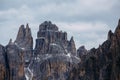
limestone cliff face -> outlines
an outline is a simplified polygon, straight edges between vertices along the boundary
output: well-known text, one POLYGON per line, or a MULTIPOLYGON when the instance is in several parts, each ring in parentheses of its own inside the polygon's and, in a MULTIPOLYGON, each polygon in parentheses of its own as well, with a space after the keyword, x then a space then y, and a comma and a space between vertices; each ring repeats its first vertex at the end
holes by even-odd
POLYGON ((77 53, 77 57, 78 55, 79 59, 80 57, 83 62, 84 60, 85 59, 88 52, 88 50, 84 47, 86 46, 82 46, 78 48, 77 53))
POLYGON ((29 66, 30 70, 32 70, 34 74, 33 75, 33 79, 36 80, 65 80, 69 77, 67 76, 74 66, 75 67, 80 61, 80 59, 79 58, 74 55, 76 55, 76 51, 75 44, 72 36, 71 41, 67 40, 67 33, 65 32, 59 31, 58 27, 54 24, 53 25, 50 21, 46 21, 39 26, 39 30, 37 36, 35 49, 34 56, 35 54, 34 58, 35 59, 31 62, 29 66))
POLYGON ((29 62, 30 61, 32 57, 33 45, 33 39, 31 33, 31 29, 30 29, 28 24, 27 24, 25 29, 24 25, 21 25, 18 32, 17 37, 14 43, 20 48, 22 49, 24 54, 23 53, 25 60, 25 61, 29 62))
POLYGON ((10 43, 12 44, 8 44, 6 47, 6 51, 7 61, 8 65, 7 63, 8 67, 8 72, 6 72, 10 74, 7 76, 9 76, 8 80, 25 80, 25 78, 24 74, 25 76, 24 71, 24 64, 23 53, 21 49, 16 45, 14 43, 10 43))
POLYGON ((0 46, 0 80, 5 80, 7 77, 6 70, 7 72, 6 68, 5 57, 5 49, 1 44, 0 46))
POLYGON ((37 34, 36 44, 35 49, 35 55, 47 54, 50 50, 50 45, 53 44, 59 44, 59 46, 60 46, 67 51, 70 51, 68 52, 74 55, 76 55, 76 51, 75 44, 73 38, 73 36, 69 42, 67 39, 67 33, 65 32, 59 31, 57 26, 54 24, 53 25, 50 21, 46 21, 44 22, 39 26, 39 30, 37 34))

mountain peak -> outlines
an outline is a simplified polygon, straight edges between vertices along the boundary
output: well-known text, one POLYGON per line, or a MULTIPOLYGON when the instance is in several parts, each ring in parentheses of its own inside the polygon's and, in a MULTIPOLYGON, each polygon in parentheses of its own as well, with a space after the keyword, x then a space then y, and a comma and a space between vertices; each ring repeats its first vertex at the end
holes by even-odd
POLYGON ((82 46, 80 46, 79 49, 86 49, 84 45, 82 46))
POLYGON ((31 33, 31 29, 30 29, 28 24, 26 24, 26 29, 25 36, 27 37, 31 37, 32 36, 31 33))
POLYGON ((72 36, 68 44, 68 52, 71 52, 73 54, 71 55, 76 55, 76 48, 75 43, 73 37, 74 36, 72 36))
POLYGON ((26 29, 29 29, 29 24, 27 22, 26 27, 26 29))
POLYGON ((36 39, 36 50, 39 50, 37 51, 36 52, 37 55, 38 53, 41 54, 43 53, 44 54, 48 53, 53 51, 54 52, 56 51, 56 53, 62 53, 66 51, 63 50, 69 51, 69 53, 74 54, 76 54, 76 51, 75 44, 72 36, 70 41, 67 40, 67 33, 62 31, 59 31, 58 27, 56 25, 49 21, 47 21, 43 22, 42 24, 40 24, 38 33, 37 34, 38 39, 36 39), (51 44, 55 44, 54 45, 55 46, 51 45, 51 44), (57 48, 55 45, 56 44, 57 44, 57 48), (59 51, 61 48, 61 51, 59 52, 58 49, 59 51), (57 51, 56 50, 54 49, 57 49, 57 51), (58 48, 59 46, 59 49, 58 48), (50 50, 52 51, 49 51, 50 50))
POLYGON ((113 34, 113 33, 110 29, 108 33, 108 38, 106 39, 111 40, 111 38, 113 34))
POLYGON ((115 32, 120 29, 120 19, 119 19, 117 28, 116 28, 115 32))
POLYGON ((23 40, 25 35, 25 29, 24 25, 21 25, 18 32, 17 36, 16 41, 23 40))
POLYGON ((12 44, 12 42, 13 44, 12 39, 10 39, 8 44, 12 44))
POLYGON ((120 20, 119 18, 118 25, 115 31, 115 35, 120 39, 120 20))
POLYGON ((70 42, 73 42, 74 41, 73 36, 72 36, 70 40, 70 42))
POLYGON ((45 21, 39 26, 39 30, 49 30, 58 31, 58 27, 54 24, 53 25, 51 21, 45 21))
POLYGON ((84 45, 82 46, 80 46, 77 51, 77 57, 78 55, 81 59, 82 56, 87 54, 87 50, 84 45))
POLYGON ((31 33, 31 29, 30 29, 28 24, 27 23, 25 28, 24 25, 21 25, 18 32, 17 37, 15 41, 15 43, 18 43, 16 44, 20 46, 18 47, 27 48, 32 48, 33 44, 33 39, 31 33))

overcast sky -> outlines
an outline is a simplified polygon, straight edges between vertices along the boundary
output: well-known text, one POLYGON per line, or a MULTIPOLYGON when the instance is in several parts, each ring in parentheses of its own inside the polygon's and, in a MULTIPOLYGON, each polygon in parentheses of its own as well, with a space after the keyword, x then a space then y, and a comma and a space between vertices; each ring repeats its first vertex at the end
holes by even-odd
POLYGON ((51 21, 58 26, 60 30, 68 32, 69 39, 72 36, 74 36, 75 41, 77 48, 80 46, 85 45, 86 48, 89 49, 93 47, 97 47, 96 48, 101 44, 107 39, 107 32, 111 29, 113 32, 116 27, 118 22, 118 20, 120 17, 120 1, 118 0, 0 0, 0 44, 7 45, 11 37, 13 40, 14 41, 17 35, 18 30, 20 25, 22 24, 26 25, 26 23, 29 23, 30 28, 32 28, 32 36, 34 37, 34 41, 36 38, 38 29, 40 24, 45 21, 51 21))

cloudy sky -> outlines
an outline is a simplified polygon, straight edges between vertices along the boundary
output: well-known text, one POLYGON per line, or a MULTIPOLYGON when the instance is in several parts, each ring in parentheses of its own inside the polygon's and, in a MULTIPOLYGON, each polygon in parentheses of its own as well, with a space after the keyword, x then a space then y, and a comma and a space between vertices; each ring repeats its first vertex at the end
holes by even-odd
POLYGON ((72 36, 74 36, 77 48, 80 46, 85 45, 87 49, 89 49, 93 47, 96 47, 96 49, 99 45, 100 44, 107 39, 107 32, 111 29, 113 32, 116 27, 118 22, 118 20, 120 17, 120 1, 118 0, 0 0, 0 43, 4 45, 8 45, 6 44, 8 43, 10 38, 12 38, 14 42, 15 39, 20 25, 22 24, 26 25, 26 23, 29 23, 29 25, 32 29, 32 34, 35 41, 36 35, 37 30, 38 32, 39 24, 40 24, 45 21, 52 21, 52 23, 54 23, 58 26, 60 30, 67 31, 68 33, 69 38, 72 36))

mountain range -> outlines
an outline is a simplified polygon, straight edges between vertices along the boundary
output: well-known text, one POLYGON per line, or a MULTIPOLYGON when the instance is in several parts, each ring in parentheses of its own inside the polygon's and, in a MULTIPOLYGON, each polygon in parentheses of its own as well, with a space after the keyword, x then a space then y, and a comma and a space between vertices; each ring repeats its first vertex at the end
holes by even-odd
POLYGON ((108 36, 107 40, 102 43, 98 48, 92 48, 89 50, 86 49, 85 46, 82 46, 77 49, 76 48, 75 42, 73 36, 69 41, 67 37, 67 32, 60 31, 57 25, 54 24, 50 21, 46 21, 39 25, 39 29, 37 33, 37 37, 34 49, 33 46, 33 38, 31 32, 31 30, 28 24, 25 26, 26 25, 21 25, 20 27, 15 41, 10 40, 8 44, 6 46, 0 45, 0 80, 120 80, 120 19, 116 28, 114 32, 110 31, 108 32, 108 36))

